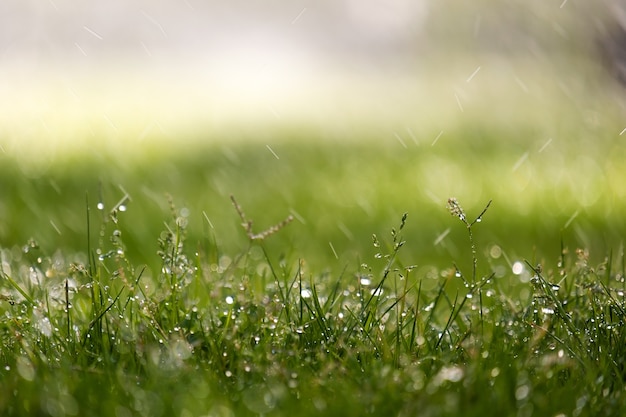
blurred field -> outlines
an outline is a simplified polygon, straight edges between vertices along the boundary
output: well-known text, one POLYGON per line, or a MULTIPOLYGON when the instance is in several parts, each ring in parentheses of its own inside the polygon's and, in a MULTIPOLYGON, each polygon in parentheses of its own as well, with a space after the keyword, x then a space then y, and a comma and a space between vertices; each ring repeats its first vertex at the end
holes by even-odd
POLYGON ((302 257, 320 269, 358 265, 359 258, 372 256, 371 233, 383 235, 399 221, 402 212, 409 212, 408 235, 411 251, 405 254, 407 263, 446 265, 469 258, 464 227, 444 209, 448 197, 456 196, 468 212, 478 214, 490 198, 494 202, 477 232, 480 250, 486 252, 496 244, 511 258, 555 260, 560 251, 560 239, 570 248, 585 247, 601 258, 611 249, 619 251, 625 227, 623 216, 625 192, 621 126, 598 98, 590 97, 583 112, 571 103, 558 107, 548 116, 559 124, 544 127, 531 106, 526 118, 512 119, 494 117, 475 121, 462 115, 456 124, 440 129, 418 125, 332 131, 294 126, 260 130, 223 133, 215 142, 201 143, 202 136, 190 135, 192 140, 146 148, 120 144, 109 151, 104 149, 59 155, 46 164, 15 158, 5 151, 1 166, 0 241, 3 247, 25 244, 30 237, 38 241, 45 252, 86 250, 86 196, 90 204, 92 219, 102 215, 94 206, 102 201, 107 211, 128 193, 127 211, 118 215, 131 259, 156 267, 156 240, 169 214, 167 193, 179 208, 188 207, 191 241, 216 240, 222 252, 231 253, 244 249, 246 238, 228 196, 235 195, 259 231, 292 213, 297 220, 268 241, 276 257, 283 252, 292 260, 302 257))

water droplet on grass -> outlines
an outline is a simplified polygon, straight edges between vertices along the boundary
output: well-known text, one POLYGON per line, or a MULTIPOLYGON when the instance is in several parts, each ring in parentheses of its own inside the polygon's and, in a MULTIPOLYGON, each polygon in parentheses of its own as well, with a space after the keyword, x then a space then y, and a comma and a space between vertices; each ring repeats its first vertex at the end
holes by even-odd
POLYGON ((17 360, 16 367, 19 374, 22 378, 28 381, 33 381, 35 377, 35 369, 31 361, 25 357, 19 357, 17 360))
POLYGON ((521 401, 525 400, 528 396, 530 392, 530 387, 527 385, 522 385, 516 389, 515 396, 516 400, 521 401))
POLYGON ((384 291, 383 290, 383 289, 379 287, 379 288, 372 289, 371 292, 372 295, 377 297, 382 295, 384 291))
POLYGON ((450 367, 446 367, 442 368, 438 375, 435 377, 438 381, 440 385, 442 381, 458 382, 463 378, 464 372, 462 368, 457 366, 452 366, 450 367))
POLYGON ((42 334, 43 334, 49 338, 52 334, 52 327, 50 321, 48 317, 43 317, 39 322, 39 328, 42 334))
POLYGON ((230 305, 232 305, 234 302, 234 298, 232 296, 228 296, 225 298, 225 302, 230 305))

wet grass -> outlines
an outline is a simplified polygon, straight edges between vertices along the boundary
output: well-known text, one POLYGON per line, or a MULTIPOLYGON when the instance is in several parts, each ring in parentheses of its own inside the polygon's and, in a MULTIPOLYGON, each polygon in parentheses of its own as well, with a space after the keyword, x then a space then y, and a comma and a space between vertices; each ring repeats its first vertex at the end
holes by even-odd
POLYGON ((624 409, 625 263, 622 246, 624 175, 616 126, 596 131, 597 145, 590 150, 585 134, 565 142, 527 131, 465 129, 443 134, 433 145, 437 131, 411 138, 411 132, 390 132, 388 139, 364 143, 275 141, 215 145, 188 150, 165 149, 147 161, 84 156, 36 170, 5 155, 2 163, 0 325, 0 409, 3 415, 227 416, 240 415, 549 415, 554 416, 621 415, 624 409))
POLYGON ((411 218, 404 215, 386 236, 373 235, 369 243, 377 253, 358 266, 350 265, 340 273, 320 273, 309 268, 305 260, 277 256, 260 236, 252 236, 244 250, 230 257, 209 240, 206 246, 188 239, 188 212, 172 205, 170 217, 158 238, 160 269, 151 273, 131 262, 127 256, 121 205, 106 211, 89 209, 91 248, 75 257, 58 252, 48 256, 33 241, 22 248, 3 251, 0 380, 5 394, 0 402, 3 415, 291 415, 416 415, 620 415, 624 406, 624 290, 624 258, 621 252, 592 267, 587 250, 561 251, 561 256, 547 264, 524 263, 499 276, 498 269, 510 270, 510 263, 496 251, 486 265, 482 256, 471 254, 483 226, 493 213, 467 214, 456 200, 449 200, 450 226, 470 234, 459 243, 474 261, 469 269, 453 266, 423 273, 418 266, 404 263, 402 253, 412 250, 405 234, 411 218))
POLYGON ((413 416, 620 416, 626 414, 625 379, 626 261, 623 248, 626 202, 623 94, 579 49, 592 38, 568 26, 570 4, 563 2, 554 15, 507 13, 460 13, 458 25, 448 26, 431 17, 435 37, 459 37, 463 55, 434 41, 431 52, 420 54, 418 74, 381 73, 373 78, 350 69, 344 77, 316 78, 292 92, 271 91, 271 97, 237 97, 188 71, 166 82, 148 71, 127 69, 119 76, 99 72, 77 81, 64 65, 62 79, 47 65, 39 76, 21 76, 1 111, 0 136, 0 416, 244 416, 248 415, 413 416), (479 25, 483 38, 512 23, 507 33, 523 32, 523 45, 508 44, 516 38, 488 40, 489 50, 474 54, 479 25), (528 52, 526 15, 533 27, 542 15, 550 27, 528 52), (562 36, 578 46, 564 55, 562 36))

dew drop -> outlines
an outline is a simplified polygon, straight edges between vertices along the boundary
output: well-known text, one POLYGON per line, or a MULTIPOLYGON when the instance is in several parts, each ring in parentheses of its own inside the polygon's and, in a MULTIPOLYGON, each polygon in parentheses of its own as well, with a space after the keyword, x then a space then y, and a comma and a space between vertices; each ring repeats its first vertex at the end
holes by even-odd
POLYGON ((372 295, 378 297, 382 295, 383 293, 384 292, 382 288, 378 287, 379 288, 372 289, 371 292, 372 295))
POLYGON ((526 399, 528 396, 530 392, 530 387, 527 385, 520 385, 522 386, 518 387, 515 393, 515 397, 518 401, 522 401, 526 399))
POLYGON ((39 323, 39 325, 41 333, 48 337, 52 336, 52 326, 48 317, 43 317, 39 323))

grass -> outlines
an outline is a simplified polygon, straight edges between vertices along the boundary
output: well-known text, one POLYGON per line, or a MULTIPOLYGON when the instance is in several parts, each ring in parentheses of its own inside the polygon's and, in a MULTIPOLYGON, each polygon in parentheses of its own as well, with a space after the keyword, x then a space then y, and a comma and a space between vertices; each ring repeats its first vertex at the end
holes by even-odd
MULTIPOLYGON (((234 415, 416 415, 621 415, 624 409, 625 276, 623 251, 612 253, 597 265, 591 264, 588 250, 569 251, 564 244, 553 261, 528 262, 514 275, 504 249, 492 242, 485 248, 482 235, 495 220, 497 201, 471 216, 452 198, 448 204, 450 214, 440 207, 462 261, 428 268, 413 264, 413 246, 421 248, 410 227, 413 216, 399 214, 400 225, 367 238, 368 256, 345 261, 340 268, 316 269, 286 247, 293 224, 282 222, 290 210, 279 206, 269 211, 267 233, 254 220, 255 205, 228 204, 240 250, 226 252, 206 216, 200 239, 192 228, 190 210, 162 197, 170 214, 155 237, 157 258, 142 264, 143 252, 130 250, 138 244, 126 238, 141 226, 129 217, 140 200, 123 187, 101 184, 102 195, 118 194, 113 200, 88 194, 79 213, 71 214, 84 225, 78 252, 48 251, 34 240, 2 251, 0 350, 2 395, 0 405, 3 415, 229 416, 234 415)), ((252 192, 243 198, 254 200, 252 192)))
MULTIPOLYGON (((378 128, 289 128, 234 132, 217 143, 201 144, 202 137, 189 146, 125 147, 122 134, 113 150, 107 150, 107 132, 75 153, 60 151, 51 158, 12 142, 0 148, 0 410, 1 415, 97 416, 374 415, 481 415, 550 416, 623 415, 625 408, 625 262, 623 246, 626 189, 621 114, 612 100, 589 94, 581 104, 575 82, 564 78, 555 92, 552 78, 523 78, 528 91, 519 91, 510 102, 526 97, 519 107, 492 106, 500 87, 495 74, 516 85, 510 73, 483 66, 484 84, 497 83, 486 91, 480 77, 458 90, 465 104, 462 114, 439 101, 432 111, 448 112, 424 126, 394 122, 378 128)), ((20 137, 8 127, 5 136, 20 137)))

